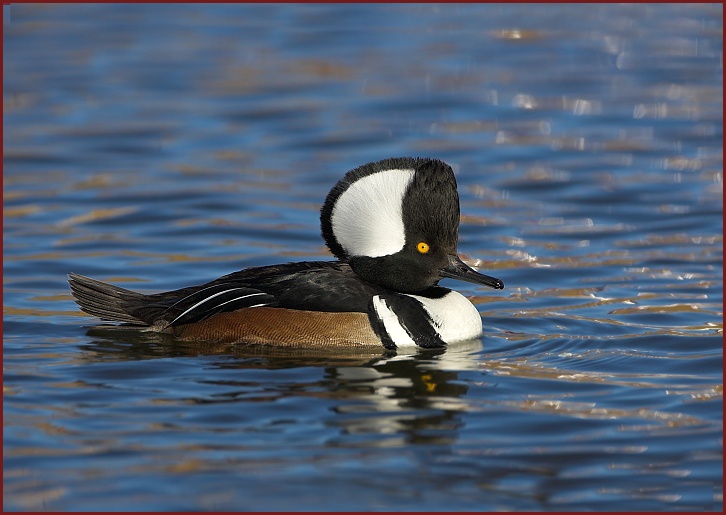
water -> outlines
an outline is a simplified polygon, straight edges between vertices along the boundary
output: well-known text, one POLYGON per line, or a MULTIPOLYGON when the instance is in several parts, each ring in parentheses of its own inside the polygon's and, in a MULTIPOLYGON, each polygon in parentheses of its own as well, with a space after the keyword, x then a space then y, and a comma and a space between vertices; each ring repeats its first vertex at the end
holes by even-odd
POLYGON ((4 510, 718 510, 722 509, 722 244, 722 5, 348 5, 16 5, 4 7, 4 510), (96 325, 76 309, 64 276, 73 271, 150 293, 200 283, 244 267, 330 257, 319 235, 318 210, 329 188, 349 169, 373 160, 402 155, 435 156, 455 166, 462 202, 461 252, 470 262, 506 282, 504 292, 446 281, 476 302, 486 327, 482 339, 435 352, 384 354, 329 353, 191 344, 96 325))

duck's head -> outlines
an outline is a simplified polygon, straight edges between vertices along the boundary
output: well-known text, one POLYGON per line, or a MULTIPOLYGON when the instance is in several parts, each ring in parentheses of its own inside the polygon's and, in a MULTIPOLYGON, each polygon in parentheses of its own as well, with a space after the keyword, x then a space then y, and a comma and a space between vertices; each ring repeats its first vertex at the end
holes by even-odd
POLYGON ((444 162, 435 159, 413 158, 391 158, 361 166, 348 172, 330 191, 321 210, 321 228, 326 244, 335 256, 348 263, 356 274, 364 280, 403 293, 419 293, 437 284, 443 277, 457 279, 498 289, 504 288, 501 280, 479 273, 465 264, 457 255, 458 232, 460 213, 457 185, 452 168, 444 162))

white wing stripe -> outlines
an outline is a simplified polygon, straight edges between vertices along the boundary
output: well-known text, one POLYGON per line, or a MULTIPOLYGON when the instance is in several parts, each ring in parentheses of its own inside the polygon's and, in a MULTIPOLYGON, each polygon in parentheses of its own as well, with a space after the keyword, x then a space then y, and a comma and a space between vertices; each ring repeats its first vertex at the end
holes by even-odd
MULTIPOLYGON (((201 305, 214 298, 225 293, 232 292, 230 291, 240 290, 240 288, 234 288, 226 290, 217 293, 198 302, 186 310, 174 319, 169 325, 172 325, 178 320, 201 305)), ((232 300, 238 300, 243 298, 256 296, 261 295, 265 295, 265 293, 260 292, 258 293, 249 294, 232 300)))
MULTIPOLYGON (((262 293, 256 293, 254 294, 246 295, 229 300, 217 305, 217 307, 219 307, 232 302, 256 295, 264 294, 262 293)), ((247 306, 247 308, 258 307, 268 305, 266 304, 258 304, 251 306, 247 306)))

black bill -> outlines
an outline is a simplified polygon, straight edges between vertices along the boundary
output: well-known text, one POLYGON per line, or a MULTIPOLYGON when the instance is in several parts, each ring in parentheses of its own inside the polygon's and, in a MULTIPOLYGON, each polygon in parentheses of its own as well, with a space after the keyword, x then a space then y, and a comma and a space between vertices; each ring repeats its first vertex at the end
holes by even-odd
POLYGON ((449 255, 449 262, 447 266, 440 271, 440 276, 446 278, 450 278, 487 286, 496 289, 504 289, 504 283, 499 279, 479 273, 467 265, 456 255, 449 255))

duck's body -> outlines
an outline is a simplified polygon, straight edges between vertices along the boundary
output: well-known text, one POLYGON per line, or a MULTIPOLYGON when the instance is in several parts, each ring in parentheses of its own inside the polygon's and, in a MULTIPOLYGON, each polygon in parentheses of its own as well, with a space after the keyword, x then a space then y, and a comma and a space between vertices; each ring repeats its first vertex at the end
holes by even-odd
POLYGON ((370 346, 392 348, 409 345, 440 347, 447 342, 476 338, 481 332, 481 318, 471 303, 457 292, 436 286, 416 296, 401 294, 361 280, 345 262, 303 262, 252 268, 233 273, 206 284, 157 294, 145 295, 73 274, 69 276, 72 292, 85 311, 101 318, 145 326, 154 331, 170 333, 183 340, 210 340, 228 343, 239 342, 299 346, 370 346), (446 325, 446 335, 439 336, 425 305, 436 315, 435 303, 458 298, 458 308, 471 308, 463 313, 453 313, 439 322, 441 332, 446 325), (381 317, 387 315, 386 305, 401 306, 400 315, 414 335, 407 338, 394 323, 381 317))
POLYGON ((452 169, 438 160, 399 158, 367 164, 348 173, 330 192, 321 211, 322 233, 338 261, 303 262, 244 269, 205 284, 157 294, 145 295, 74 274, 69 276, 72 293, 83 311, 103 319, 133 324, 154 331, 170 333, 181 339, 294 346, 367 346, 392 349, 403 346, 441 347, 448 343, 475 338, 482 333, 481 317, 473 305, 460 293, 436 285, 442 277, 453 277, 502 289, 500 280, 479 274, 464 264, 456 254, 459 217, 458 195, 452 169))

